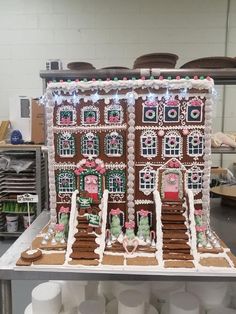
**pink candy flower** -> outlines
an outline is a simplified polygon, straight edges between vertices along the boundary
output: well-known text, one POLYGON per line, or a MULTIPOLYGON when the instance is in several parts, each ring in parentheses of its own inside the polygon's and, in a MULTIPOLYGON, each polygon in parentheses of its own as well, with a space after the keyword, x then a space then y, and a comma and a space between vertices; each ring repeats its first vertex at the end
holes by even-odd
POLYGON ((69 213, 70 209, 71 208, 67 207, 61 206, 59 212, 62 213, 67 213, 65 214, 69 213))
POLYGON ((133 221, 128 221, 130 222, 125 222, 125 228, 128 229, 133 229, 135 226, 135 222, 133 221))
POLYGON ((147 217, 149 213, 147 210, 141 209, 139 212, 140 216, 145 217, 147 217))
POLYGON ((111 215, 120 215, 121 211, 118 207, 117 209, 111 209, 111 212, 110 210, 111 215))
POLYGON ((191 100, 190 103, 192 106, 198 106, 202 105, 202 101, 200 100, 191 100))
POLYGON ((201 232, 203 232, 207 230, 207 226, 205 225, 201 225, 203 226, 196 226, 196 231, 201 232))
POLYGON ((55 231, 60 232, 64 231, 64 224, 56 224, 55 227, 55 231))
POLYGON ((91 161, 87 160, 85 164, 86 167, 92 168, 96 166, 95 162, 93 161, 91 161))
POLYGON ((168 100, 167 103, 167 105, 172 106, 176 106, 180 103, 179 102, 178 100, 168 100))

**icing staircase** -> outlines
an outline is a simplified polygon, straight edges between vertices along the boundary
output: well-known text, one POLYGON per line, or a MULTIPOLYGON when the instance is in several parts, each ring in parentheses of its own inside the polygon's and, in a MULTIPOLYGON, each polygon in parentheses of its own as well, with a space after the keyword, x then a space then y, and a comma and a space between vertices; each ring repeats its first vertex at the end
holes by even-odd
POLYGON ((185 200, 179 200, 173 201, 169 200, 162 200, 161 219, 162 224, 163 242, 163 260, 193 260, 193 257, 191 253, 189 225, 187 210, 185 200))
POLYGON ((78 223, 76 229, 77 227, 77 233, 74 235, 75 239, 74 243, 72 245, 72 252, 70 256, 73 259, 79 259, 90 260, 99 259, 99 255, 98 254, 94 252, 99 246, 96 242, 97 235, 101 234, 101 228, 99 227, 94 228, 96 232, 92 232, 91 227, 90 229, 88 218, 87 220, 86 214, 88 214, 88 212, 84 213, 79 212, 77 219, 78 223))
POLYGON ((108 192, 109 191, 105 190, 100 204, 92 205, 91 207, 84 209, 78 208, 76 200, 77 199, 78 191, 75 191, 72 196, 72 207, 70 217, 70 226, 68 238, 68 243, 67 247, 66 260, 68 263, 71 259, 73 260, 82 261, 89 265, 91 263, 94 265, 93 261, 98 263, 98 261, 102 258, 105 246, 105 238, 106 220, 107 212, 108 192), (92 214, 99 214, 101 217, 101 225, 91 225, 91 221, 89 222, 88 216, 86 216, 92 214))

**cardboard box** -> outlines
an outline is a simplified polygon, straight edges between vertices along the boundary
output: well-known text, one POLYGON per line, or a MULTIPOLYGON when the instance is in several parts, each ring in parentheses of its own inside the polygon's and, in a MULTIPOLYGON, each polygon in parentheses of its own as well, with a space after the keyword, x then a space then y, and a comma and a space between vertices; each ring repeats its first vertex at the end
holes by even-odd
POLYGON ((45 119, 44 108, 41 104, 40 106, 37 99, 32 99, 31 104, 31 141, 35 143, 36 144, 44 144, 45 142, 45 119))

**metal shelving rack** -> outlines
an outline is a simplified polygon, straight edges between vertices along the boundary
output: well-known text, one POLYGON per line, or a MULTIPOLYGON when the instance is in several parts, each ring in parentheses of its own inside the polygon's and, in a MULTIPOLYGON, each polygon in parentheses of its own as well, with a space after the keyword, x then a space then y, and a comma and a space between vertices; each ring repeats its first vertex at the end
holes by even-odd
MULTIPOLYGON (((23 158, 27 158, 33 162, 32 168, 27 172, 23 171, 22 173, 25 178, 30 177, 32 181, 32 187, 28 187, 22 186, 21 192, 17 192, 17 182, 11 186, 11 191, 7 192, 2 188, 0 191, 0 203, 6 201, 11 201, 9 195, 14 194, 14 195, 21 194, 29 193, 38 195, 38 202, 36 206, 36 211, 35 213, 37 217, 45 207, 47 197, 46 180, 46 161, 45 154, 42 150, 42 147, 39 145, 0 145, 0 155, 19 159, 23 158)), ((0 231, 0 237, 18 237, 25 229, 21 229, 16 232, 0 231)), ((1 174, 3 178, 9 176, 8 172, 1 170, 1 174)), ((11 214, 22 215, 24 212, 16 212, 12 211, 11 214)), ((16 172, 11 171, 10 176, 16 176, 16 172)), ((0 186, 1 189, 1 183, 0 186)))

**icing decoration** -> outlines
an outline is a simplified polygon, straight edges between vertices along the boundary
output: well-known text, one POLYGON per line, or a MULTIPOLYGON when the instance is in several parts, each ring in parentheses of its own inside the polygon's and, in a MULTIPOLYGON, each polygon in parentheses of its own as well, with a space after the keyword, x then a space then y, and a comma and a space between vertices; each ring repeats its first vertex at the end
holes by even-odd
POLYGON ((157 156, 157 136, 155 132, 151 130, 147 130, 147 131, 142 132, 140 139, 141 145, 141 156, 150 159, 157 156))
POLYGON ((149 165, 148 165, 139 171, 139 190, 143 192, 146 195, 150 195, 154 190, 156 186, 156 171, 149 165))
POLYGON ((57 176, 57 189, 59 193, 72 193, 75 189, 75 177, 73 173, 73 172, 65 170, 60 172, 59 172, 57 176))
POLYGON ((82 125, 97 125, 99 122, 100 117, 100 113, 98 108, 92 105, 93 106, 87 106, 82 108, 81 111, 81 119, 82 125))
POLYGON ((95 157, 99 155, 99 136, 93 133, 86 133, 88 134, 84 134, 81 139, 81 152, 83 156, 88 157, 95 157))
POLYGON ((71 134, 68 132, 64 132, 61 134, 59 134, 58 139, 58 143, 57 152, 60 157, 65 157, 70 158, 74 157, 75 153, 75 137, 71 134))
POLYGON ((65 105, 58 108, 56 118, 57 124, 62 126, 75 125, 76 123, 76 110, 73 106, 67 105, 65 105))
POLYGON ((112 132, 112 133, 106 135, 105 138, 105 153, 107 156, 111 156, 118 157, 123 155, 123 136, 116 132, 112 132))
POLYGON ((125 193, 125 182, 126 184, 125 174, 123 170, 112 170, 108 172, 106 176, 106 185, 109 192, 110 193, 125 193))
POLYGON ((141 210, 137 212, 138 230, 137 235, 140 240, 149 241, 150 243, 150 223, 149 218, 150 212, 147 211, 143 209, 141 209, 141 210))
POLYGON ((108 124, 112 125, 121 124, 123 123, 123 110, 122 106, 121 106, 116 103, 109 106, 106 106, 105 109, 104 113, 105 117, 105 123, 108 124))

